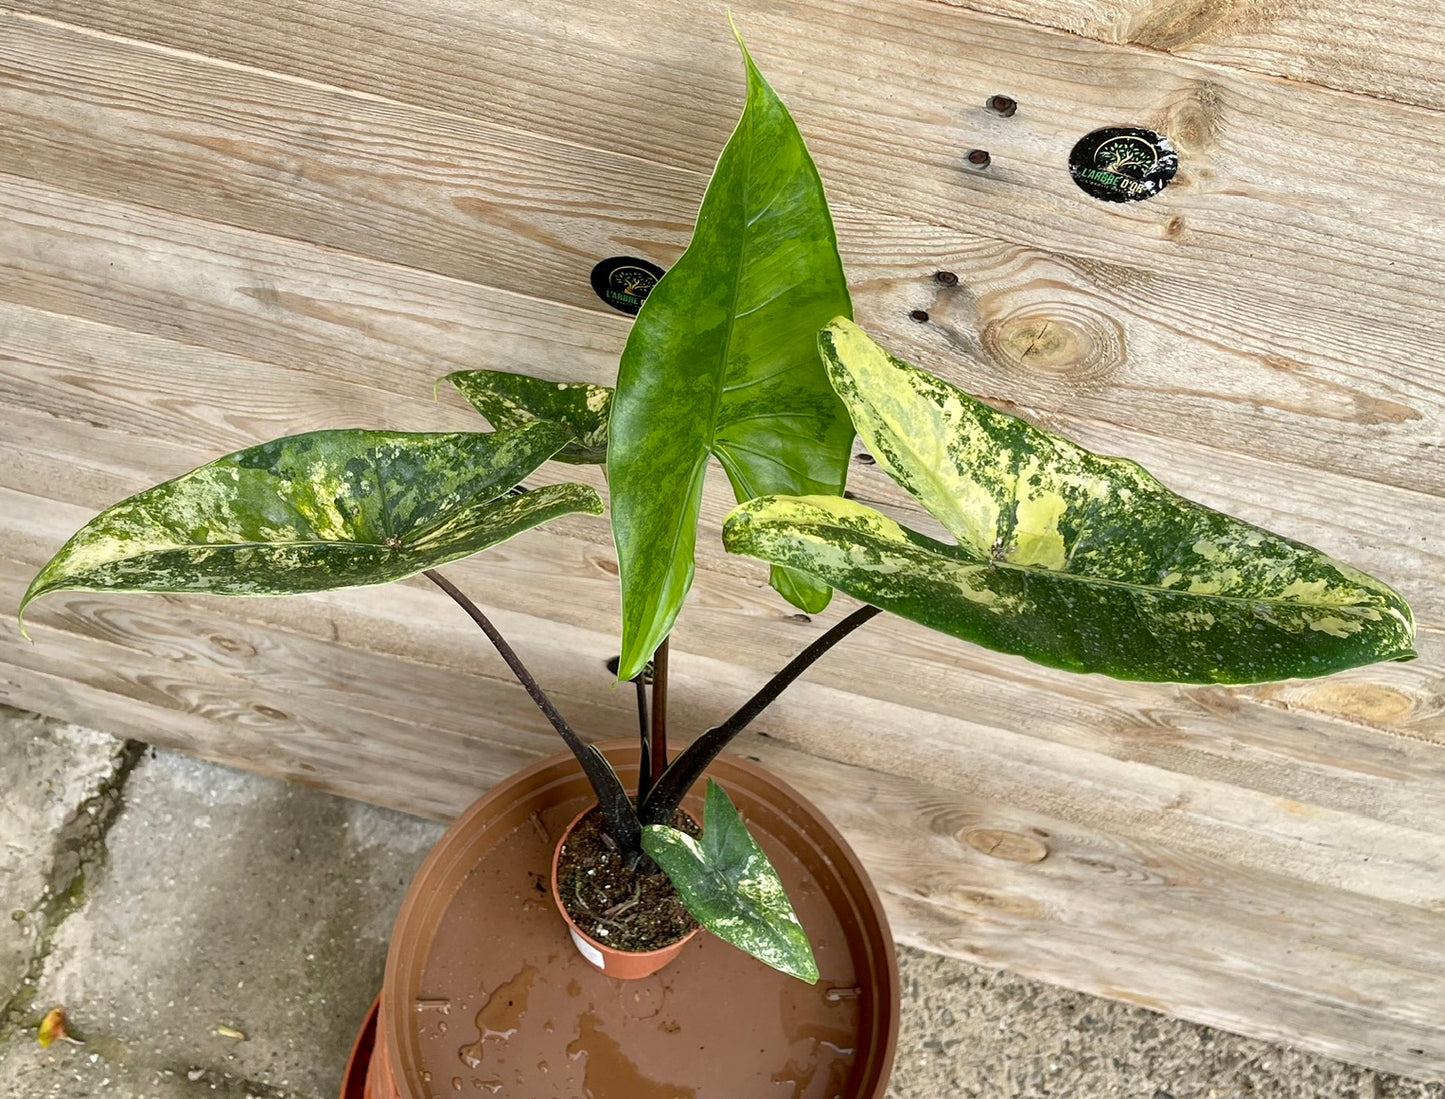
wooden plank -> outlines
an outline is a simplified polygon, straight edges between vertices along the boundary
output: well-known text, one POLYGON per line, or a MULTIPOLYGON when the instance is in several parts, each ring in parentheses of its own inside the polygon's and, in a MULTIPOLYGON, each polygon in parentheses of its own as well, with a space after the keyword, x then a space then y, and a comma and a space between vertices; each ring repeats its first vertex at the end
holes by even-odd
MULTIPOLYGON (((606 317, 315 248, 0 179, 1 298, 323 373, 338 371, 365 385, 416 394, 442 370, 481 365, 510 366, 563 377, 610 381, 626 327, 620 318, 606 317)), ((1246 369, 1251 354, 1216 354, 1211 360, 1224 387, 1237 380, 1243 392, 1168 383, 1185 348, 1169 347, 1163 327, 1137 326, 1161 352, 1157 377, 1136 370, 1137 385, 1098 387, 1046 380, 1047 370, 1001 373, 960 358, 953 312, 968 310, 967 300, 942 292, 930 302, 939 321, 922 341, 894 336, 893 346, 999 404, 1020 409, 1050 427, 1093 438, 1105 450, 1117 449, 1112 432, 1083 430, 1096 416, 1105 426, 1125 419, 1151 430, 1177 423, 1170 441, 1192 438, 1298 463, 1307 454, 1312 465, 1440 494, 1439 466, 1427 458, 1439 448, 1440 418, 1403 410, 1434 407, 1442 399, 1427 377, 1409 381, 1411 405, 1383 403, 1328 378, 1329 369, 1280 359, 1267 377, 1246 369), (1261 405, 1262 425, 1231 414, 1229 431, 1214 430, 1214 415, 1261 405), (1067 413, 1039 407, 1043 401, 1065 405, 1067 413), (1292 379, 1286 388, 1272 385, 1277 374, 1292 379)), ((1074 310, 1088 295, 1060 290, 1048 260, 1016 253, 1002 258, 1008 270, 991 276, 1007 283, 1024 267, 1034 276, 1024 319, 1074 310)), ((876 292, 867 282, 859 306, 866 322, 896 301, 898 284, 876 292)))
POLYGON ((693 171, 669 170, 633 158, 561 144, 539 134, 350 94, 0 14, 0 62, 11 75, 0 93, 0 161, 33 178, 57 180, 81 193, 164 208, 606 312, 589 283, 590 268, 602 257, 641 250, 669 264, 687 243, 704 179, 693 171))
MULTIPOLYGON (((1141 243, 1146 224, 1091 208, 1067 179, 1037 179, 993 209, 1013 185, 915 165, 907 174, 931 176, 966 220, 941 226, 935 199, 904 217, 866 205, 840 204, 838 219, 862 319, 898 347, 986 398, 1049 416, 1147 424, 1159 434, 1255 452, 1441 493, 1436 464, 1419 461, 1441 445, 1439 360, 1445 348, 1445 326, 1422 302, 1445 288, 1445 262, 1426 226, 1399 217, 1429 180, 1406 173, 1352 181, 1302 148, 1292 151, 1301 175, 1287 179, 1273 162, 1230 165, 1235 187, 1193 195, 1217 222, 1151 256, 1141 243), (929 278, 940 267, 957 271, 965 285, 944 290, 929 278), (1016 233, 997 215, 1031 211, 1032 228, 1016 233), (906 319, 920 307, 930 316, 925 326, 906 319), (978 192, 958 203, 960 182, 978 192), (1244 215, 1242 197, 1265 205, 1244 215)), ((493 124, 481 125, 74 32, 11 17, 14 84, 0 93, 1 145, 21 171, 97 197, 115 195, 539 295, 597 311, 584 277, 593 259, 623 246, 667 259, 677 251, 703 180, 696 174, 493 124), (594 232, 572 227, 579 206, 599 211, 594 232)), ((150 249, 170 249, 163 231, 95 203, 91 233, 154 231, 150 249)), ((838 168, 872 174, 862 196, 894 191, 884 144, 838 168)), ((14 292, 57 311, 104 309, 67 299, 64 286, 51 286, 43 300, 32 285, 14 292)), ((303 293, 271 304, 326 314, 335 305, 303 293)), ((88 271, 85 242, 69 240, 61 259, 88 271)), ((495 313, 520 308, 513 297, 477 295, 495 313)), ((75 200, 53 195, 55 218, 75 219, 75 200)), ((617 319, 597 314, 596 332, 621 333, 617 319)), ((46 202, 23 184, 21 202, 37 212, 46 202)), ((269 293, 249 278, 233 294, 269 293)), ((1407 120, 1378 118, 1368 125, 1399 129, 1407 120)), ((135 278, 134 262, 122 261, 122 278, 135 278)))
MULTIPOLYGON (((1338 260, 1353 253, 1398 263, 1381 276, 1402 284, 1422 266, 1394 242, 1420 239, 1410 211, 1426 217, 1434 178, 1427 154, 1437 140, 1438 114, 1382 101, 1347 97, 1081 40, 920 0, 884 0, 864 10, 843 0, 795 0, 790 4, 734 9, 757 54, 797 113, 836 196, 853 205, 1068 252, 1175 267, 1186 261, 1232 278, 1249 277, 1230 261, 1252 244, 1257 263, 1306 254, 1338 260), (1186 157, 1188 177, 1139 210, 1085 200, 1062 169, 1069 148, 1085 123, 1156 122, 1176 139, 1186 157), (1030 89, 1031 121, 1012 126, 987 117, 982 105, 1001 71, 1030 89), (961 154, 987 136, 998 170, 988 175, 962 173, 961 154), (1370 161, 1367 181, 1347 142, 1363 130, 1392 154, 1370 161)), ((174 20, 141 0, 33 0, 14 6, 98 29, 487 122, 698 172, 708 171, 732 124, 741 88, 727 26, 706 3, 624 3, 591 10, 426 0, 407 6, 404 20, 393 0, 288 0, 259 13, 224 0, 197 3, 187 20, 174 20), (578 103, 605 105, 605 124, 578 103)), ((1321 284, 1349 288, 1338 272, 1319 270, 1321 284)))
POLYGON ((84 199, 29 181, 0 177, 0 300, 337 378, 389 392, 403 385, 409 395, 426 394, 435 378, 451 370, 485 367, 528 369, 547 363, 568 365, 576 379, 611 381, 627 327, 621 315, 610 317, 326 249, 184 219, 141 208, 84 199))
POLYGON ((1043 3, 1032 0, 927 0, 1050 27, 1106 43, 1140 47, 1210 64, 1223 65, 1361 94, 1437 108, 1445 107, 1445 83, 1437 61, 1445 50, 1445 29, 1431 0, 1373 0, 1348 6, 1226 0, 1071 0, 1043 3))
MULTIPOLYGON (((1157 845, 1137 844, 955 790, 888 780, 828 763, 812 784, 831 788, 829 813, 857 845, 885 896, 895 933, 904 941, 1038 976, 1064 969, 1084 988, 1218 1026, 1310 1046, 1338 1057, 1390 1066, 1395 1071, 1434 1077, 1440 1053, 1430 986, 1439 979, 1439 913, 1376 904, 1344 893, 1300 892, 1287 878, 1243 872, 1236 866, 1157 845), (1038 862, 987 856, 968 841, 1005 839, 997 850, 1038 862), (1152 992, 1142 992, 1133 974, 1145 972, 1152 992), (1280 990, 1288 989, 1288 1008, 1280 1013, 1280 990)), ((792 781, 807 782, 812 756, 762 751, 764 760, 792 781)))

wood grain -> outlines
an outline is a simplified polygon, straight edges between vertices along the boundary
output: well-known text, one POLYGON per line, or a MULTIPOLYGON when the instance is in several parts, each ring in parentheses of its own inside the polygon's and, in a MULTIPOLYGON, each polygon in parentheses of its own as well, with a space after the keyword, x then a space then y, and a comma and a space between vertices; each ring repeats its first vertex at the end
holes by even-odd
MULTIPOLYGON (((818 801, 861 851, 905 940, 1213 1023, 1417 1075, 1445 1077, 1445 591, 1445 367, 1445 235, 1440 234, 1438 29, 1407 0, 1371 0, 1363 12, 1251 4, 885 0, 790 0, 733 6, 757 59, 795 111, 829 187, 859 318, 895 349, 989 400, 1098 449, 1138 459, 1177 490, 1348 559, 1399 586, 1419 613, 1421 659, 1312 681, 1230 689, 1110 683, 987 654, 885 617, 813 668, 740 744, 818 801), (1126 208, 1091 202, 1066 177, 1067 148, 1093 126, 1132 121, 1164 129, 1183 152, 1181 177, 1157 199, 1126 208), (1011 120, 983 108, 999 90, 1021 101, 1011 120), (990 149, 987 172, 962 167, 964 151, 990 149), (1365 96, 1259 76, 1287 74, 1365 96)), ((0 0, 0 616, 12 612, 30 575, 94 509, 233 448, 316 426, 476 429, 478 418, 434 378, 484 365, 607 383, 629 325, 589 295, 586 270, 605 253, 676 257, 741 96, 738 63, 723 20, 702 0, 580 8, 483 0, 195 0, 182 17, 147 0, 0 0)), ((456 609, 421 580, 396 585, 292 600, 55 595, 33 608, 34 646, 0 628, 0 699, 443 819, 556 740, 456 609)), ((568 714, 592 737, 628 734, 633 718, 602 666, 616 648, 617 572, 604 519, 574 516, 447 569, 493 613, 568 714)), ((674 642, 676 736, 714 724, 850 607, 799 617, 768 591, 760 564, 723 554, 716 535, 731 498, 720 475, 706 485, 697 583, 674 642)), ((851 491, 916 526, 930 521, 873 467, 857 465, 851 491)), ((599 484, 596 469, 538 473, 599 484)))
MULTIPOLYGON (((318 248, 72 195, 0 176, 0 244, 0 298, 266 360, 395 392, 423 393, 444 370, 490 365, 583 380, 608 381, 626 329, 621 320, 318 248), (150 261, 158 251, 171 257, 165 266, 150 261)), ((1439 469, 1425 457, 1435 452, 1438 417, 1408 419, 1403 428, 1423 436, 1413 441, 1380 424, 1363 395, 1343 393, 1300 363, 1277 365, 1303 382, 1270 398, 1151 383, 1146 377, 1133 393, 1054 382, 1051 401, 1072 393, 1066 414, 1037 407, 1027 379, 997 373, 958 357, 951 308, 967 306, 964 299, 944 299, 934 306, 939 321, 923 339, 893 339, 893 346, 987 398, 1105 450, 1120 450, 1116 439, 1136 430, 1157 429, 1150 413, 1177 404, 1169 418, 1186 422, 1168 443, 1151 448, 1165 453, 1190 436, 1250 453, 1283 453, 1294 465, 1302 460, 1295 434, 1309 435, 1313 460, 1287 476, 1298 482, 1313 467, 1416 488, 1438 498, 1439 469), (1231 414, 1229 434, 1206 431, 1209 418, 1185 416, 1191 391, 1222 410, 1262 406, 1260 423, 1231 414), (1296 394, 1302 403, 1287 422, 1279 398, 1296 394)), ((858 310, 866 322, 882 308, 865 283, 858 310)), ((1408 515, 1440 515, 1439 499, 1411 502, 1408 515)), ((1425 382, 1411 398, 1427 408, 1440 400, 1425 382)), ((300 414, 292 431, 318 425, 300 414)), ((1045 289, 1058 301, 1071 291, 1045 289)), ((1273 472, 1258 484, 1280 484, 1273 472)), ((1214 359, 1228 369, 1232 356, 1214 359)), ((1013 262, 1044 262, 1014 255, 1013 262)))
POLYGON ((1438 108, 1445 107, 1445 83, 1437 62, 1445 48, 1445 33, 1435 5, 1425 0, 1378 0, 1349 7, 1264 0, 1069 0, 1056 3, 1032 3, 1027 0, 929 0, 1050 27, 1107 43, 1161 51, 1180 57, 1397 101, 1438 108))
MULTIPOLYGON (((1310 464, 1440 494, 1435 467, 1419 459, 1438 448, 1445 324, 1422 303, 1445 289, 1445 265, 1429 222, 1402 216, 1430 186, 1428 141, 1409 110, 1379 103, 1348 112, 1322 94, 1303 104, 1275 90, 1277 104, 1239 102, 1226 130, 1238 147, 1217 148, 1236 187, 1196 183, 1168 191, 1151 214, 1125 215, 1084 199, 1038 144, 1055 139, 1022 127, 998 131, 1033 163, 1024 175, 960 178, 955 161, 916 161, 939 141, 908 148, 873 118, 875 146, 859 157, 856 137, 827 177, 835 191, 857 191, 838 218, 861 317, 901 349, 987 398, 1038 412, 1149 425, 1165 437, 1206 439, 1290 461, 1309 453, 1310 464), (1316 133, 1365 129, 1397 145, 1400 154, 1364 178, 1355 166, 1318 156, 1316 133), (964 286, 945 292, 928 279, 940 267, 960 273, 964 286), (910 200, 897 176, 936 192, 910 200), (923 327, 905 319, 921 306, 930 317, 923 327), (1242 432, 1241 405, 1259 416, 1242 432), (898 199, 877 210, 879 192, 898 199)), ((680 246, 704 181, 697 171, 591 149, 495 123, 462 124, 452 118, 11 18, 13 81, 0 106, 13 120, 0 139, 12 165, 99 198, 123 197, 598 310, 584 277, 594 259, 621 248, 669 260, 680 246), (578 208, 597 212, 588 231, 574 227, 578 208)), ((869 119, 834 113, 817 117, 815 146, 840 127, 869 130, 869 119)), ((661 158, 700 144, 694 130, 647 152, 661 158)), ((275 303, 325 312, 327 304, 304 297, 275 303)), ((1240 86, 1241 97, 1271 94, 1255 80, 1240 86)), ((1059 118, 1079 89, 1060 87, 1059 118)), ((718 99, 730 104, 737 88, 719 85, 718 99)), ((517 306, 503 294, 493 311, 517 306)))

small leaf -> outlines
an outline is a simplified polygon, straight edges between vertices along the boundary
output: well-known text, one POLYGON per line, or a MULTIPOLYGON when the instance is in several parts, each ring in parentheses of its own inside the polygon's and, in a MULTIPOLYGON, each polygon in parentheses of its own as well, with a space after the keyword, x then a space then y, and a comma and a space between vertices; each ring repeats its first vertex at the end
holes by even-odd
POLYGON ((445 378, 498 430, 520 427, 539 420, 560 424, 570 432, 571 439, 553 456, 553 460, 575 464, 596 464, 606 461, 608 423, 613 395, 611 387, 582 383, 560 383, 525 375, 495 370, 478 370, 451 373, 445 378))
POLYGON ((826 364, 862 438, 879 463, 959 540, 957 546, 937 542, 855 502, 833 497, 756 499, 733 510, 724 526, 726 548, 813 573, 855 597, 954 636, 1060 668, 1135 680, 1237 683, 1319 675, 1380 660, 1412 659, 1414 626, 1408 604, 1388 586, 1320 552, 1175 495, 1134 462, 1097 454, 980 403, 957 388, 888 354, 842 317, 819 334, 826 364))
MULTIPOLYGON (((612 520, 621 576, 623 632, 620 677, 633 678, 670 630, 691 585, 702 487, 710 455, 723 465, 738 501, 769 493, 841 493, 845 481, 854 431, 818 360, 815 329, 852 307, 820 178, 793 120, 743 49, 748 94, 742 115, 710 178, 689 247, 650 293, 634 324, 620 362, 607 457, 612 520)), ((771 582, 784 597, 810 614, 823 610, 832 592, 810 576, 774 569, 771 582)))
POLYGON ((43 1048, 48 1048, 53 1042, 61 1040, 76 1044, 84 1044, 68 1034, 66 1013, 62 1007, 57 1006, 51 1009, 44 1017, 37 1031, 37 1042, 43 1048))
POLYGON ((701 842, 683 832, 664 825, 647 825, 643 831, 643 849, 667 874, 691 914, 709 931, 771 966, 811 984, 818 980, 818 971, 806 933, 799 922, 775 868, 748 831, 730 798, 714 780, 708 780, 701 842))
POLYGON ((106 509, 75 534, 31 582, 19 609, 46 592, 65 589, 197 592, 230 595, 275 595, 336 589, 394 581, 472 554, 554 517, 576 511, 601 513, 601 501, 590 487, 574 484, 547 486, 515 498, 504 494, 566 441, 564 428, 539 422, 508 432, 419 434, 354 430, 323 431, 279 439, 226 456, 106 509))

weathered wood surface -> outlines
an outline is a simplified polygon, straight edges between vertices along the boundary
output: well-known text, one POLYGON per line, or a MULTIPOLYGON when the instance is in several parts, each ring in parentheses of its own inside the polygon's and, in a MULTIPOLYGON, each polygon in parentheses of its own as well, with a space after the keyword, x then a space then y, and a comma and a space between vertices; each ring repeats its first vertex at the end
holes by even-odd
MULTIPOLYGON (((813 796, 856 844, 887 898, 900 938, 1079 987, 1416 1075, 1445 1076, 1445 549, 1445 335, 1439 162, 1445 146, 1435 24, 1401 0, 1350 11, 1263 5, 798 0, 733 8, 759 61, 796 112, 830 189, 860 319, 898 349, 993 401, 1149 466, 1174 488, 1357 562, 1401 588, 1422 621, 1421 659, 1306 683, 1227 689, 1120 684, 1036 668, 880 619, 815 668, 742 745, 813 796), (1137 122, 1168 131, 1184 154, 1180 178, 1157 199, 1123 208, 1089 201, 1062 170, 1073 140, 1098 124, 1137 122), (1350 65, 1350 34, 1368 23, 1369 64, 1350 65), (1012 120, 983 110, 994 91, 1021 100, 1012 120), (991 150, 987 173, 960 166, 972 147, 991 150)), ((31 572, 97 507, 232 448, 309 427, 473 428, 480 421, 432 378, 483 364, 607 382, 629 324, 590 295, 586 271, 605 254, 675 259, 740 99, 739 68, 719 13, 701 2, 575 7, 485 0, 198 0, 182 16, 148 0, 0 0, 0 613, 12 610, 31 572)), ((556 741, 463 618, 424 582, 298 600, 52 597, 33 609, 34 646, 0 629, 0 698, 440 818, 556 741)), ((485 602, 577 723, 601 737, 629 731, 628 693, 612 690, 602 662, 615 651, 616 569, 604 521, 575 517, 448 570, 485 602)), ((724 714, 847 607, 804 623, 766 589, 762 567, 721 553, 715 533, 730 498, 720 475, 708 484, 697 586, 676 638, 676 722, 693 732, 724 714)), ((857 467, 852 490, 917 522, 918 512, 874 469, 857 467)))
POLYGON ((931 0, 1056 28, 1099 41, 1167 52, 1172 55, 1425 106, 1445 107, 1445 75, 1438 62, 1445 50, 1445 26, 1433 0, 1373 0, 1365 5, 1294 3, 1289 0, 1059 0, 1046 4, 1017 0, 931 0))

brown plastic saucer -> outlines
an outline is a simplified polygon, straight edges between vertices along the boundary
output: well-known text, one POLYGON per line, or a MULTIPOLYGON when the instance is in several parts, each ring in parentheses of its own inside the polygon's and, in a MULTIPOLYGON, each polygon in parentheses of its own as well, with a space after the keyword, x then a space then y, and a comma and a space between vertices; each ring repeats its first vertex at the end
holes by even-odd
MULTIPOLYGON (((445 834, 416 876, 398 917, 386 968, 373 1068, 390 1078, 372 1082, 373 1099, 580 1099, 736 1099, 740 1096, 777 1096, 781 1099, 878 1099, 884 1094, 897 1040, 899 993, 894 947, 876 894, 847 844, 805 799, 757 766, 725 754, 708 771, 725 786, 783 878, 813 945, 822 978, 813 987, 778 972, 705 933, 686 943, 681 958, 657 974, 632 982, 609 979, 579 955, 548 893, 548 880, 555 839, 592 798, 573 757, 564 753, 516 773, 469 808, 445 834)), ((635 781, 635 741, 602 746, 627 783, 635 781)))

